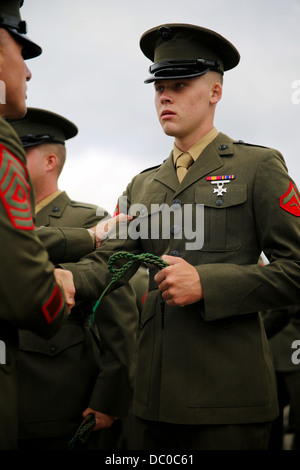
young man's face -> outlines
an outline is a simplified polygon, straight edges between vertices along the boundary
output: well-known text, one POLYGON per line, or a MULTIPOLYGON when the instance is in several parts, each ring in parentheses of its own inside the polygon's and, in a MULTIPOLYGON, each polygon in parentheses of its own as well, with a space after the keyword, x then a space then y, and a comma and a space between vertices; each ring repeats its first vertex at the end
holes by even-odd
POLYGON ((9 32, 2 28, 0 28, 0 78, 1 82, 0 85, 5 87, 5 99, 6 103, 0 103, 0 116, 8 118, 22 118, 26 113, 26 103, 25 105, 27 87, 26 83, 31 77, 31 73, 26 65, 22 55, 22 45, 15 40, 10 34, 9 32))
POLYGON ((213 120, 215 103, 220 99, 221 95, 222 85, 214 80, 214 76, 208 73, 202 76, 188 79, 181 79, 163 80, 155 82, 155 104, 158 117, 161 125, 165 133, 170 136, 174 136, 176 140, 188 139, 193 140, 194 135, 196 140, 201 130, 207 133, 206 128, 212 126, 213 120))

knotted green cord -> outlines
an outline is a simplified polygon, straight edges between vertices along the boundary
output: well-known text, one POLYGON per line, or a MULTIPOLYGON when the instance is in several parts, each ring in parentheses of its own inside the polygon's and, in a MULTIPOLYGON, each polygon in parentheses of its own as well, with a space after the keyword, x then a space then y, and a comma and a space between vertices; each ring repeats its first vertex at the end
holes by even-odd
POLYGON ((97 309, 101 301, 111 286, 119 280, 128 270, 131 267, 136 263, 143 264, 141 263, 151 264, 155 265, 157 268, 162 269, 169 265, 159 257, 155 255, 148 253, 144 253, 139 255, 135 255, 131 253, 125 252, 117 252, 109 258, 108 264, 108 268, 110 272, 114 274, 110 282, 104 290, 100 296, 93 309, 93 313, 91 316, 90 323, 93 324, 94 320, 94 316, 97 309), (122 258, 128 259, 130 260, 126 263, 120 269, 113 268, 114 261, 122 258))
POLYGON ((68 450, 73 450, 85 443, 86 443, 96 423, 95 415, 91 413, 86 416, 86 417, 82 422, 78 428, 73 438, 69 441, 68 446, 68 450))

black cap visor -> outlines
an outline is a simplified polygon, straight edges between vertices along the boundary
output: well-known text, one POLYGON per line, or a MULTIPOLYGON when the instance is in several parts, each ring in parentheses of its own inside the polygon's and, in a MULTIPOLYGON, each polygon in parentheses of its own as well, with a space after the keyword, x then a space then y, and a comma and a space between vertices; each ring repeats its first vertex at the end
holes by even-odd
POLYGON ((28 135, 20 136, 20 138, 23 148, 26 148, 35 146, 40 145, 44 143, 58 143, 64 145, 66 144, 64 142, 54 138, 52 135, 48 134, 38 134, 40 135, 26 134, 28 135))
POLYGON ((42 54, 42 48, 28 38, 12 29, 9 29, 9 31, 23 46, 22 53, 24 60, 25 60, 37 57, 42 54))
POLYGON ((149 67, 149 73, 151 73, 150 77, 143 82, 146 83, 150 83, 155 81, 162 80, 185 78, 191 78, 203 75, 210 70, 215 71, 223 75, 223 71, 220 67, 219 61, 212 60, 198 59, 179 59, 175 60, 162 61, 154 64, 149 67))
POLYGON ((9 31, 15 38, 17 40, 23 45, 22 55, 25 60, 39 56, 42 52, 41 47, 36 44, 29 39, 26 35, 27 31, 27 27, 26 22, 12 16, 0 13, 0 27, 1 27, 9 31))

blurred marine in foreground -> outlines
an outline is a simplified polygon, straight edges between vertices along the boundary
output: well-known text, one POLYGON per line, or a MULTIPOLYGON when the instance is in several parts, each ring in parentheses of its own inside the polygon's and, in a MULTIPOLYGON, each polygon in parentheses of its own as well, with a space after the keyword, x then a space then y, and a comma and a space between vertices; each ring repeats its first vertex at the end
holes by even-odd
MULTIPOLYGON (((40 47, 31 41, 26 35, 26 22, 21 20, 19 9, 24 1, 10 0, 0 0, 0 84, 5 87, 5 99, 0 104, 0 206, 1 272, 0 295, 1 299, 0 320, 0 340, 5 344, 6 352, 5 363, 0 365, 0 450, 13 450, 17 448, 17 412, 18 408, 17 387, 17 367, 18 329, 29 330, 46 339, 57 332, 69 310, 74 304, 74 289, 72 285, 64 294, 60 284, 56 282, 55 272, 44 247, 34 229, 34 197, 26 166, 26 157, 20 141, 14 130, 3 118, 22 118, 26 113, 26 84, 32 76, 24 61, 37 56, 42 52, 40 47)), ((72 279, 71 273, 66 273, 67 285, 72 279)))

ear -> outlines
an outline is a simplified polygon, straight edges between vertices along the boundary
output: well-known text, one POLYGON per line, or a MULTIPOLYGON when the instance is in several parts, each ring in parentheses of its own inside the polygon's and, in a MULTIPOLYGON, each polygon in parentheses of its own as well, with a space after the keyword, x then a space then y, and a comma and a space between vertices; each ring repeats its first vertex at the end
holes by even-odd
POLYGON ((219 102, 222 97, 222 84, 218 82, 214 82, 212 83, 211 92, 210 104, 215 104, 219 102))
POLYGON ((45 159, 46 167, 46 171, 52 171, 56 168, 58 160, 56 155, 52 153, 50 154, 48 154, 45 159))

